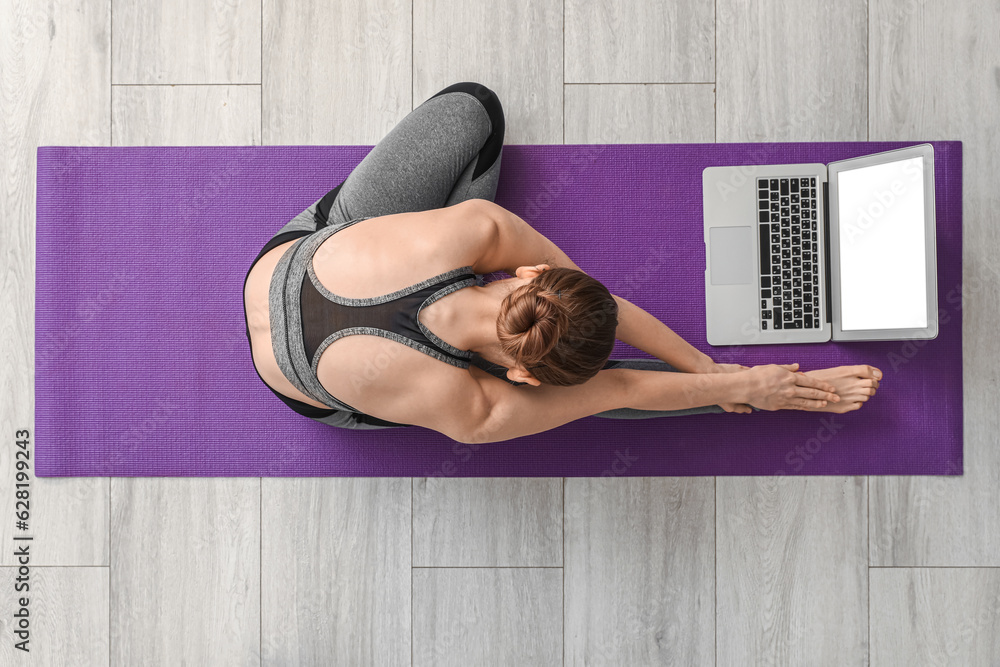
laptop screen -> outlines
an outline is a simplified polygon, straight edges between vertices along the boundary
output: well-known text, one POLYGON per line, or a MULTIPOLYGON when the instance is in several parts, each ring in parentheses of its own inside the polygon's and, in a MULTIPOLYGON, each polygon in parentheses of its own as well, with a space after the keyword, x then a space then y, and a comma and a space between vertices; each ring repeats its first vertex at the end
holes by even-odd
POLYGON ((841 329, 846 330, 869 330, 923 328, 928 326, 925 242, 923 158, 918 157, 841 171, 839 175, 839 244, 841 288, 841 329))

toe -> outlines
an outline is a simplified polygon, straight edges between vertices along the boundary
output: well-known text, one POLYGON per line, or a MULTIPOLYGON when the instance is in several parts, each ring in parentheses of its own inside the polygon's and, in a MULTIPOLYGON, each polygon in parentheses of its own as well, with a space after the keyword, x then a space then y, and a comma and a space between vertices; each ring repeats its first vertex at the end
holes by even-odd
POLYGON ((857 376, 867 379, 877 379, 881 377, 881 371, 873 366, 867 365, 859 365, 854 367, 855 372, 857 376))

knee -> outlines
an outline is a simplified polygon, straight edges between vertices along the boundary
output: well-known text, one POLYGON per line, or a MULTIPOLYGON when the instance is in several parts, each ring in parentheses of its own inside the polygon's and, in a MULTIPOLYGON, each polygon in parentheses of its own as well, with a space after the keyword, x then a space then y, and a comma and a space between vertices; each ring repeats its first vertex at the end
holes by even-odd
POLYGON ((437 93, 434 97, 453 92, 462 92, 472 95, 484 108, 490 120, 491 126, 491 132, 480 151, 472 179, 474 181, 491 167, 497 160, 502 150, 505 128, 503 109, 498 97, 492 90, 481 84, 473 82, 461 82, 449 86, 437 93))
POLYGON ((490 116, 491 120, 497 119, 502 121, 503 117, 503 112, 498 96, 490 89, 482 84, 474 82, 460 82, 451 85, 443 89, 432 97, 437 97, 444 94, 455 92, 463 92, 472 96, 480 102, 490 116))
POLYGON ((503 109, 499 99, 493 91, 484 85, 476 82, 460 82, 449 86, 440 91, 431 98, 454 92, 462 92, 473 96, 483 107, 487 113, 492 125, 492 130, 489 141, 502 144, 504 132, 504 118, 503 109))

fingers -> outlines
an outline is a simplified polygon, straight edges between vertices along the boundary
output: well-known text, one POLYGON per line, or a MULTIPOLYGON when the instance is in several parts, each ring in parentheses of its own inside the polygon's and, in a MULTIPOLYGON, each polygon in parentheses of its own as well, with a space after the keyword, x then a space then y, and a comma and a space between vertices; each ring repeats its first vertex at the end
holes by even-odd
POLYGON ((803 374, 796 374, 796 385, 803 387, 809 387, 818 389, 835 394, 835 388, 834 386, 815 377, 803 374))
POLYGON ((827 401, 823 400, 801 399, 796 399, 796 406, 802 409, 815 409, 824 407, 827 405, 827 401))
POLYGON ((834 392, 828 392, 823 390, 810 388, 801 388, 798 394, 799 397, 806 398, 810 398, 819 400, 823 400, 831 402, 839 402, 840 396, 834 392))

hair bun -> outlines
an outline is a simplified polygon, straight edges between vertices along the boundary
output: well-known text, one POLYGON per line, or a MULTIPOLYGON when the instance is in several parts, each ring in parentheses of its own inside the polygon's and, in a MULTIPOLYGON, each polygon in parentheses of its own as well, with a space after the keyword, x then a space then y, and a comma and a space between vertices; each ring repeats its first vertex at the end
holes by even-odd
POLYGON ((560 297, 555 292, 534 284, 522 285, 509 296, 510 307, 498 323, 498 333, 502 344, 509 349, 509 353, 521 364, 527 366, 538 362, 548 354, 568 328, 568 315, 560 297))
POLYGON ((527 370, 541 383, 559 386, 569 386, 583 383, 597 375, 605 365, 614 347, 618 323, 618 306, 613 295, 597 280, 578 270, 559 267, 545 270, 507 293, 501 301, 496 323, 496 329, 501 351, 515 363, 527 370))

